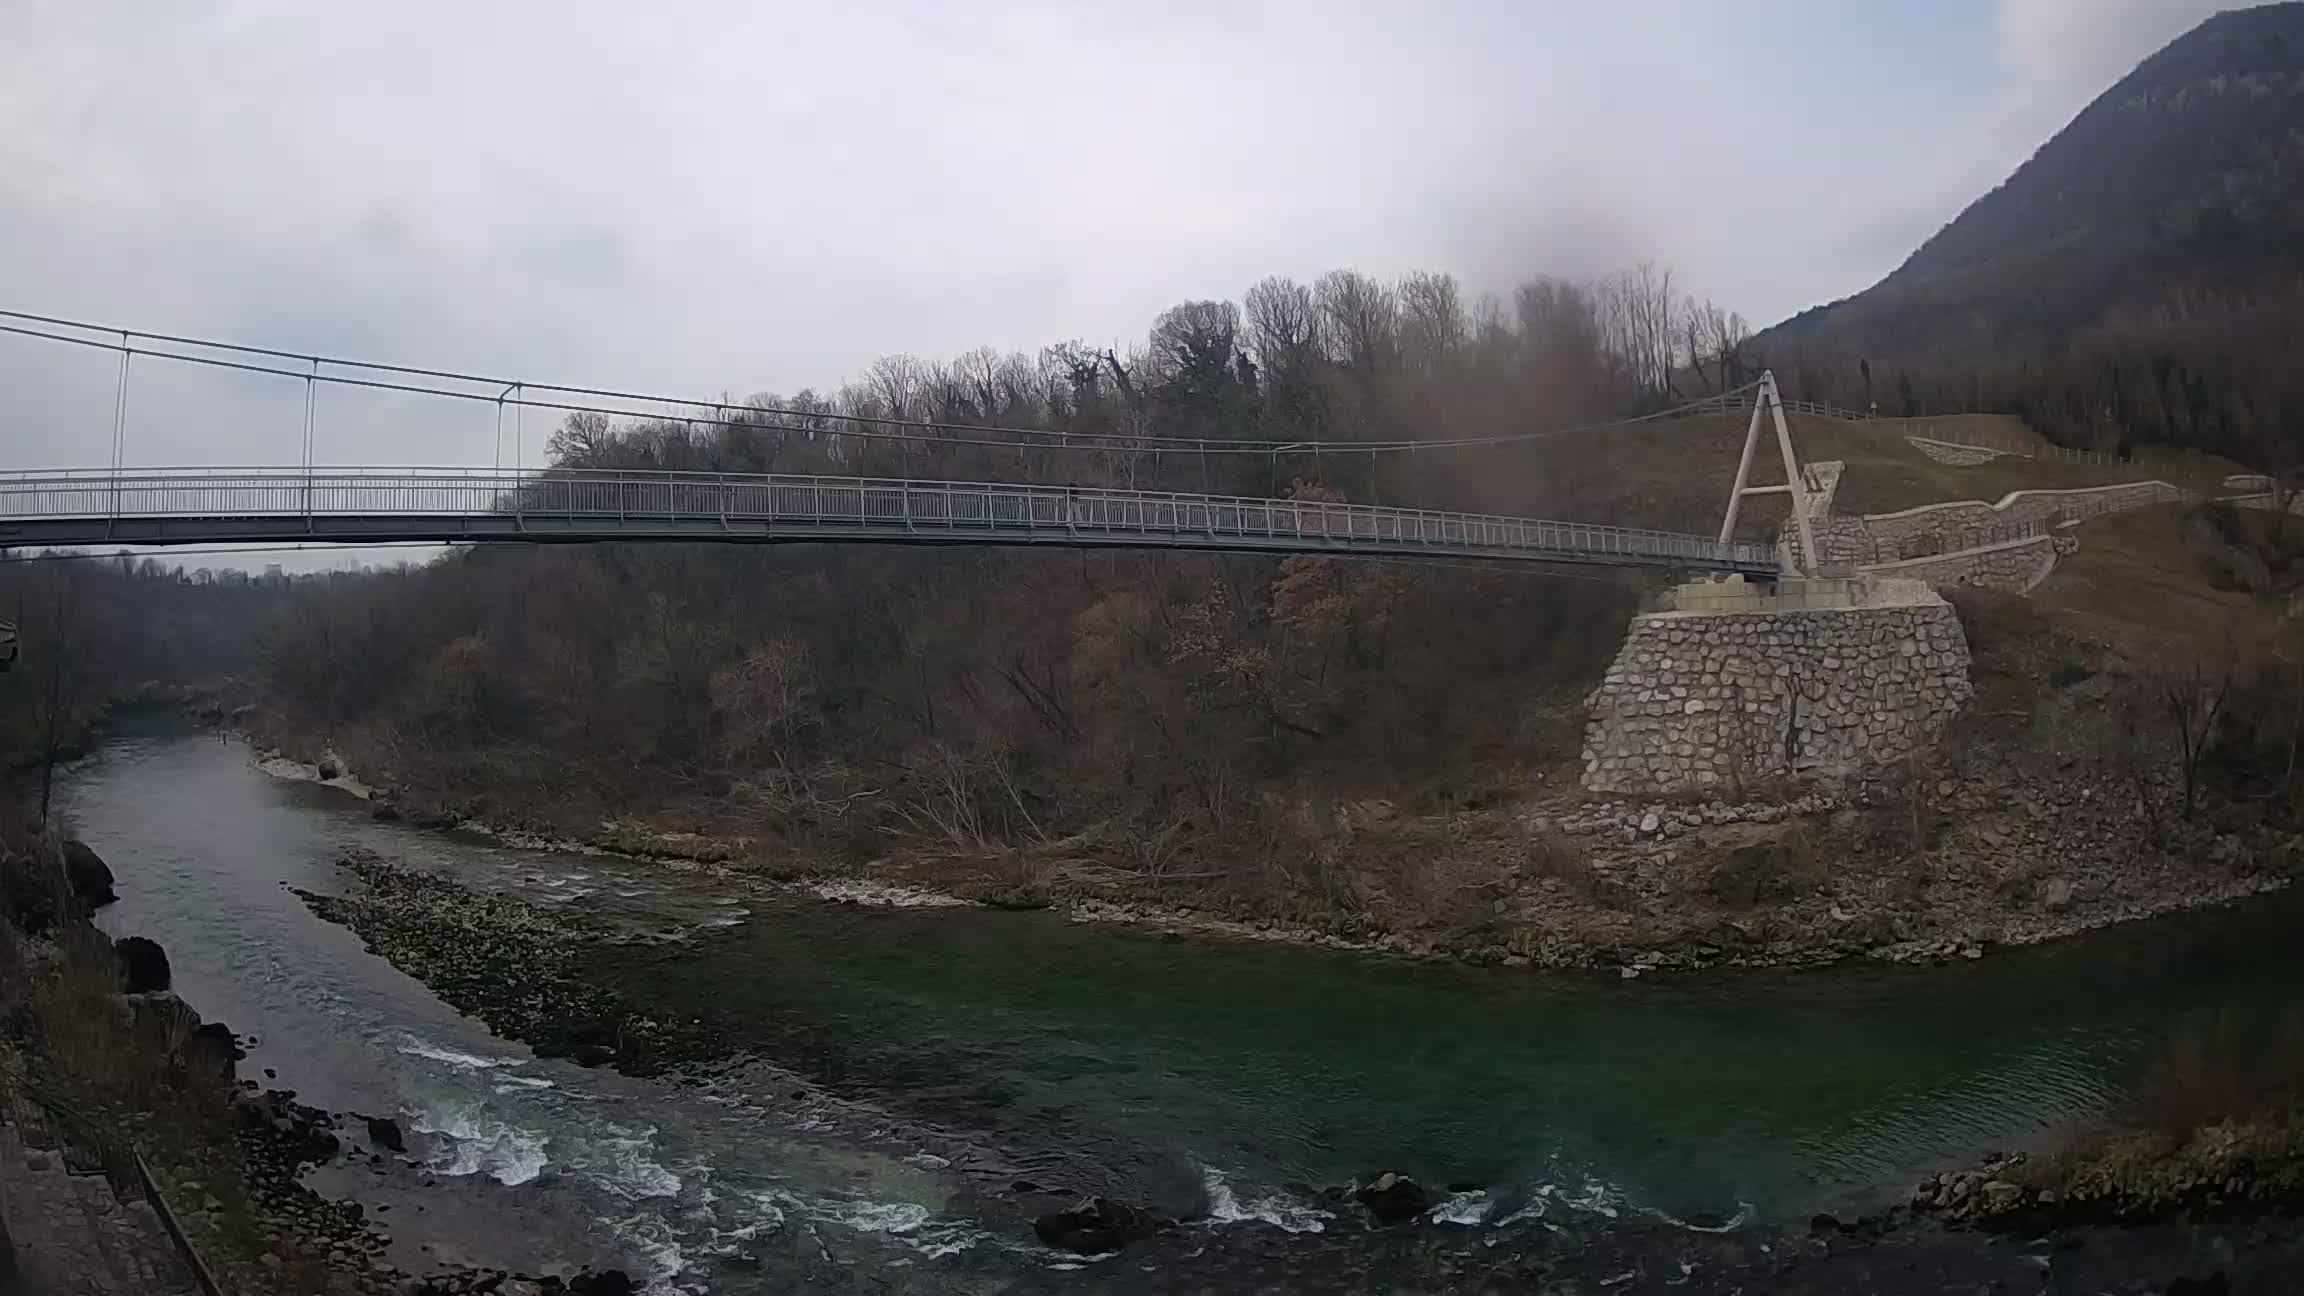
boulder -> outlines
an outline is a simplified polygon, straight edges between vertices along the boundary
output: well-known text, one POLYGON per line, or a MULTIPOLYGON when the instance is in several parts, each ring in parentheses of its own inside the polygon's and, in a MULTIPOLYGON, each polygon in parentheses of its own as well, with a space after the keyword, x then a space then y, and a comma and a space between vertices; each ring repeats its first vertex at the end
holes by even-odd
POLYGON ((92 910, 115 902, 118 898, 113 889, 114 877, 105 862, 85 843, 75 840, 68 840, 63 843, 62 854, 68 882, 83 907, 92 910))
POLYGON ((298 1160, 322 1163, 332 1159, 340 1149, 340 1143, 335 1134, 319 1123, 297 1117, 285 1116, 274 1119, 272 1124, 276 1137, 289 1153, 298 1160))
POLYGON ((1405 1175, 1385 1172, 1366 1184, 1356 1185, 1352 1195, 1379 1225, 1389 1225, 1415 1219, 1431 1207, 1431 1203, 1427 1193, 1417 1181, 1405 1175))
POLYGON ((1068 1208, 1038 1217, 1034 1223, 1035 1234, 1048 1246, 1081 1254, 1099 1254, 1117 1251, 1127 1243, 1147 1237, 1154 1231, 1155 1221, 1147 1211, 1101 1196, 1086 1198, 1068 1208))
POLYGON ((373 1146, 395 1152, 405 1152, 406 1148, 403 1131, 395 1119, 370 1117, 366 1122, 369 1140, 373 1146))
POLYGON ((172 984, 172 973, 165 951, 155 942, 143 937, 132 936, 118 939, 113 946, 120 967, 123 992, 133 994, 170 991, 172 984))
POLYGON ((594 1068, 613 1061, 616 1056, 615 1050, 604 1045, 586 1043, 574 1045, 567 1055, 580 1066, 594 1068))
POLYGON ((317 764, 316 769, 318 776, 321 780, 332 780, 338 778, 342 773, 342 767, 334 758, 324 756, 317 764))
POLYGON ((132 1027, 142 1037, 164 1042, 191 1038, 203 1023, 199 1014, 174 994, 166 991, 124 993, 118 1002, 126 1007, 132 1027))
POLYGON ((631 1296, 636 1289, 630 1278, 620 1269, 608 1269, 596 1272, 581 1273, 567 1282, 567 1290, 574 1296, 631 1296))
POLYGON ((201 1024, 192 1031, 184 1046, 184 1056, 188 1068, 196 1073, 203 1073, 229 1081, 235 1076, 237 1062, 246 1056, 228 1028, 221 1021, 201 1024))

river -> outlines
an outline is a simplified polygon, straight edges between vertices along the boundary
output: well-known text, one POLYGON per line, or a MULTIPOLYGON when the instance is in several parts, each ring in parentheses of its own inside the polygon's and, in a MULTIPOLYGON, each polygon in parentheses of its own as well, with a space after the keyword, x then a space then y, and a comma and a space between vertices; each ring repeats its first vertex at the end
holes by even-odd
POLYGON ((774 1291, 774 1254, 788 1245, 906 1275, 1023 1273, 1077 1262, 1042 1250, 999 1200, 1009 1180, 1105 1190, 1206 1217, 1197 1229, 1339 1233, 1363 1226, 1324 1207, 1316 1189, 1385 1168, 1461 1189, 1437 1214, 1475 1234, 1567 1218, 1646 1217, 1706 1228, 1876 1205, 1932 1165, 2031 1139, 2111 1102, 2167 1033, 2213 1004, 2224 1011, 2290 996, 2304 971, 2293 898, 2157 922, 1952 966, 1620 978, 1411 963, 1270 946, 1171 940, 1034 913, 842 907, 631 860, 524 850, 373 819, 344 792, 265 776, 240 743, 205 734, 116 737, 62 785, 64 812, 119 876, 105 928, 160 940, 188 1002, 257 1041, 242 1069, 328 1108, 400 1116, 435 1188, 427 1223, 386 1173, 339 1173, 334 1189, 397 1204, 395 1244, 410 1265, 466 1258, 525 1266, 621 1261, 667 1290, 774 1291), (290 893, 354 885, 334 861, 353 846, 547 903, 580 906, 649 939, 617 947, 601 974, 642 1001, 711 1018, 750 1042, 762 1061, 696 1086, 644 1080, 542 1059, 457 1013, 290 893))

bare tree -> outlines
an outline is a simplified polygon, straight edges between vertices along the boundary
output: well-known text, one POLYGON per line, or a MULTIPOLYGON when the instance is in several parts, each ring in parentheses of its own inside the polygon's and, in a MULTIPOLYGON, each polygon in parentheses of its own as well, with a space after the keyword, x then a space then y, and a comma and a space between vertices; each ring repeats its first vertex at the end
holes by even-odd
POLYGON ((1398 304, 1395 295, 1374 280, 1353 271, 1334 271, 1322 276, 1314 286, 1324 321, 1323 335, 1328 345, 1330 357, 1338 366, 1368 379, 1395 367, 1398 341, 1398 304))
POLYGON ((2163 715, 2177 744, 2185 814, 2188 818, 2196 809, 2200 768, 2242 672, 2242 655, 2236 635, 2228 626, 2220 646, 2213 650, 2201 645, 2161 664, 2155 681, 2163 715))
POLYGON ((1290 279, 1274 277, 1260 281, 1245 294, 1245 320, 1248 344, 1264 372, 1265 415, 1278 439, 1290 439, 1315 435, 1322 423, 1319 373, 1325 358, 1323 351, 1323 316, 1312 288, 1290 279))
POLYGON ((1284 277, 1269 277, 1252 286, 1244 297, 1248 344, 1269 377, 1308 375, 1322 347, 1322 314, 1311 288, 1284 277))
POLYGON ((86 655, 93 645, 82 642, 82 613, 80 584, 60 561, 41 563, 28 585, 28 599, 17 620, 31 648, 34 722, 38 740, 41 771, 38 819, 45 828, 52 804, 55 767, 68 748, 85 701, 86 655))
POLYGON ((1742 353, 1750 332, 1748 323, 1738 314, 1726 311, 1709 300, 1699 301, 1692 296, 1685 299, 1680 312, 1681 349, 1692 372, 1708 391, 1721 392, 1744 383, 1747 364, 1742 353))
POLYGON ((1470 322, 1458 283, 1451 275, 1421 272, 1403 277, 1397 290, 1401 351, 1406 362, 1431 378, 1450 373, 1470 337, 1470 322))
POLYGON ((1637 392, 1647 401, 1659 401, 1672 396, 1681 340, 1677 319, 1679 308, 1672 270, 1645 261, 1600 281, 1594 290, 1599 303, 1604 350, 1622 369, 1637 392))

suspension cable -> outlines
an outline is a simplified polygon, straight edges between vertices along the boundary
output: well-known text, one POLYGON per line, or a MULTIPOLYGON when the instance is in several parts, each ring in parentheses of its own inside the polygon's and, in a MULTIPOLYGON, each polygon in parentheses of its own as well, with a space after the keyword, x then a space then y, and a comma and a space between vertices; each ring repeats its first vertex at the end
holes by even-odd
MULTIPOLYGON (((0 333, 128 353, 130 338, 246 355, 298 360, 313 365, 510 388, 520 393, 511 399, 438 386, 332 374, 319 374, 318 381, 344 386, 465 400, 508 403, 518 415, 525 407, 635 419, 673 417, 658 411, 636 411, 565 400, 529 398, 532 391, 716 411, 714 418, 695 420, 715 428, 776 430, 814 435, 830 431, 819 427, 762 421, 758 416, 863 425, 847 435, 892 441, 1013 448, 1018 442, 946 435, 952 429, 1037 439, 1046 450, 1118 452, 1171 449, 1213 454, 1405 453, 1419 449, 1506 446, 1681 417, 1691 411, 1722 407, 1759 387, 1757 382, 1649 414, 1565 428, 1487 437, 1388 441, 1230 441, 1215 444, 1204 438, 1068 431, 987 424, 941 422, 762 406, 742 406, 749 417, 728 418, 724 403, 606 389, 536 383, 450 371, 311 355, 213 340, 108 328, 67 319, 0 309, 0 317, 121 336, 119 343, 0 323, 0 333), (911 429, 907 432, 871 431, 879 427, 911 429)), ((232 370, 301 378, 306 372, 235 360, 141 347, 134 352, 180 362, 232 370)))

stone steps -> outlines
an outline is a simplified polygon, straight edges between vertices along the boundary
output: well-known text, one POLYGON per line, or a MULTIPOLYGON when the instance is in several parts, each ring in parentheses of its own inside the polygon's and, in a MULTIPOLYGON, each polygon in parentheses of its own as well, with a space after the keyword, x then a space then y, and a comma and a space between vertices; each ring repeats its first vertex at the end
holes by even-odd
POLYGON ((196 1296, 197 1289, 151 1205, 138 1196, 123 1201, 102 1174, 79 1173, 69 1167, 44 1130, 0 1122, 0 1229, 13 1244, 17 1279, 29 1296, 196 1296))

